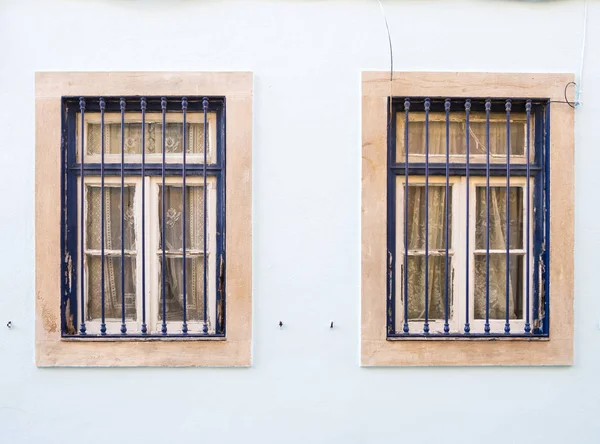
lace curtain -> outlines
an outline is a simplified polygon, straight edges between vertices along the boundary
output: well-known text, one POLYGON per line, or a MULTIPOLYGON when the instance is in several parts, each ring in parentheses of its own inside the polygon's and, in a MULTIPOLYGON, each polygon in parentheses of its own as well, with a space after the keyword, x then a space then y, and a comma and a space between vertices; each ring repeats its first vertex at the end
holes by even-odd
MULTIPOLYGON (((105 319, 121 319, 122 313, 121 246, 121 202, 120 187, 110 186, 105 186, 105 228, 104 232, 105 250, 104 280, 105 296, 105 319)), ((87 283, 88 306, 87 315, 88 320, 101 319, 101 292, 102 288, 101 281, 102 274, 101 263, 101 190, 99 186, 87 186, 87 230, 86 237, 87 283)), ((125 309, 126 319, 136 319, 136 250, 134 204, 134 186, 125 186, 124 191, 125 208, 124 212, 125 276, 125 309)))
MULTIPOLYGON (((429 319, 444 320, 445 294, 445 213, 447 204, 450 218, 452 214, 452 197, 446 198, 444 185, 429 185, 429 249, 428 291, 429 319)), ((409 209, 408 230, 408 310, 409 320, 423 320, 425 316, 425 186, 409 186, 408 205, 409 209)), ((490 319, 506 319, 506 189, 502 186, 491 186, 490 191, 490 249, 497 251, 490 254, 489 279, 490 319)), ((470 266, 474 275, 474 305, 475 319, 485 319, 486 285, 486 200, 485 187, 476 187, 476 208, 471 208, 476 214, 475 255, 471 255, 470 266)), ((509 290, 509 319, 522 319, 523 254, 515 253, 510 257, 509 290)), ((521 187, 511 187, 509 198, 510 212, 510 249, 523 249, 523 195, 521 187)), ((445 123, 429 126, 430 153, 445 154, 445 123)), ((411 152, 419 153, 420 140, 424 140, 424 127, 411 122, 409 138, 411 152)), ((501 147, 506 145, 505 127, 498 125, 491 128, 492 151, 502 153, 501 147)), ((464 130, 462 138, 456 137, 457 129, 451 143, 452 153, 464 152, 464 130)), ((513 135, 515 142, 510 152, 522 152, 524 132, 521 125, 521 132, 513 135)), ((450 220, 450 257, 449 270, 453 267, 452 240, 452 221, 450 220)), ((449 279, 449 295, 451 308, 453 297, 466 297, 462 295, 452 295, 452 275, 449 279)), ((472 146, 477 146, 478 134, 472 134, 472 146)), ((465 246, 455 245, 457 249, 465 246)), ((462 274, 456 278, 464 279, 462 274)))
MULTIPOLYGON (((183 314, 183 258, 182 251, 183 239, 183 195, 181 186, 167 186, 165 192, 166 218, 165 246, 166 260, 165 269, 166 305, 167 321, 181 321, 183 314)), ((186 308, 187 319, 193 321, 203 321, 203 231, 204 227, 203 206, 204 199, 202 186, 186 186, 186 279, 187 283, 186 290, 187 295, 186 308)), ((162 228, 162 189, 159 198, 159 223, 162 228)), ((159 271, 160 308, 162 306, 162 279, 159 271)), ((159 312, 159 319, 162 319, 162 308, 159 312)), ((159 255, 162 251, 162 238, 161 243, 159 255)))

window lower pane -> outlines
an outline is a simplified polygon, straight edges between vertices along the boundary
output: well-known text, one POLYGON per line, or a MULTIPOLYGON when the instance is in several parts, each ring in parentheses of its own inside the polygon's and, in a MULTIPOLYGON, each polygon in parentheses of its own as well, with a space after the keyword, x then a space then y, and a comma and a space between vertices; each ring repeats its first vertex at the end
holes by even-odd
MULTIPOLYGON (((425 319, 425 256, 409 256, 408 261, 408 313, 409 321, 421 320, 425 319)), ((429 256, 429 289, 428 298, 429 304, 428 311, 430 320, 443 320, 445 311, 446 265, 446 261, 445 256, 429 256)), ((449 280, 449 306, 452 307, 452 296, 451 292, 452 282, 449 280)), ((452 270, 452 259, 450 256, 449 261, 449 269, 452 270)))
MULTIPOLYGON (((182 257, 166 257, 166 261, 165 265, 166 271, 165 281, 166 293, 166 317, 167 321, 182 321, 183 317, 183 261, 182 257)), ((186 313, 188 321, 203 321, 204 317, 203 306, 204 297, 203 288, 204 271, 202 254, 186 258, 187 270, 186 268, 187 311, 186 313)), ((162 276, 160 272, 162 268, 161 262, 162 258, 159 255, 159 292, 160 296, 159 317, 162 321, 162 276)))
MULTIPOLYGON (((104 286, 105 290, 105 320, 120 320, 122 316, 121 258, 120 256, 105 256, 104 286)), ((95 255, 86 255, 87 264, 87 320, 101 320, 101 309, 102 305, 101 292, 101 256, 95 255)), ((136 306, 136 258, 132 256, 126 256, 124 261, 125 267, 125 317, 129 320, 137 319, 136 306)))
MULTIPOLYGON (((506 254, 490 254, 489 279, 489 319, 506 319, 506 254)), ((524 263, 524 258, 522 254, 510 254, 509 291, 509 319, 523 319, 524 263)), ((475 318, 481 320, 486 318, 486 255, 475 255, 475 279, 474 298, 475 318)))

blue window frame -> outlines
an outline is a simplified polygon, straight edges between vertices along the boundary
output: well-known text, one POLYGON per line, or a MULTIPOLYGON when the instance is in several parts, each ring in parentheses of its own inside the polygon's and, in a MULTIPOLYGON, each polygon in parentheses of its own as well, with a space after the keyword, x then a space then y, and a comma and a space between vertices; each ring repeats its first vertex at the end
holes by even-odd
POLYGON ((458 338, 545 337, 549 336, 549 284, 548 277, 549 247, 549 103, 548 99, 488 98, 439 98, 412 97, 392 99, 389 103, 387 214, 387 338, 427 338, 454 337, 458 338))
POLYGON ((62 333, 64 337, 96 338, 109 337, 224 337, 226 333, 225 298, 225 97, 141 97, 62 97, 61 177, 62 181, 61 262, 62 266, 61 299, 62 333))

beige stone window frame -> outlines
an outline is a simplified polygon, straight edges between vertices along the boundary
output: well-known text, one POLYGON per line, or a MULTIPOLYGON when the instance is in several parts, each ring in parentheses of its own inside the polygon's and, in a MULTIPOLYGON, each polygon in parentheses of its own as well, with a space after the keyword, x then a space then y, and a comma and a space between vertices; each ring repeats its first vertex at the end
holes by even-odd
POLYGON ((35 79, 36 96, 35 211, 36 310, 35 330, 36 365, 42 367, 69 366, 124 366, 128 367, 147 366, 250 366, 252 342, 252 174, 251 170, 253 74, 245 72, 37 72, 35 79), (226 101, 225 117, 227 122, 226 139, 226 227, 226 301, 227 331, 226 338, 218 340, 207 340, 171 338, 85 341, 61 337, 60 293, 61 289, 60 227, 61 191, 61 97, 66 96, 183 96, 188 95, 224 96, 226 101))
POLYGON ((454 366, 487 365, 572 365, 573 358, 574 241, 574 110, 565 102, 565 86, 575 78, 572 74, 524 74, 397 72, 390 78, 390 72, 364 72, 362 76, 362 197, 361 220, 361 354, 360 361, 362 366, 454 366), (466 340, 435 338, 419 340, 388 340, 386 331, 387 233, 387 128, 389 120, 388 102, 390 97, 494 97, 545 98, 555 102, 550 105, 550 294, 550 337, 544 340, 511 338, 466 340))

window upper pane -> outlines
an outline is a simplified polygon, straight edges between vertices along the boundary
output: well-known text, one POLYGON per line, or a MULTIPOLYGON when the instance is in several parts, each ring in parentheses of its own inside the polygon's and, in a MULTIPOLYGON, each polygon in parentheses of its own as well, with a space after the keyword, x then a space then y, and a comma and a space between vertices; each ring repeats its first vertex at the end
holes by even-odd
MULTIPOLYGON (((121 250, 121 192, 120 185, 105 184, 104 190, 105 194, 104 205, 104 245, 106 250, 121 250)), ((101 244, 102 202, 100 185, 86 185, 87 194, 86 201, 87 212, 86 219, 87 232, 86 237, 86 250, 101 250, 101 244)), ((136 248, 134 199, 135 186, 126 184, 123 190, 123 196, 125 205, 123 214, 124 224, 124 250, 132 250, 136 248)))
MULTIPOLYGON (((409 162, 423 162, 426 148, 426 135, 425 114, 421 112, 409 113, 409 130, 408 134, 409 162)), ((471 113, 469 128, 469 149, 471 162, 485 163, 487 151, 486 143, 486 118, 484 113, 471 113)), ((450 162, 465 163, 466 145, 466 119, 464 113, 455 112, 450 116, 449 132, 450 162)), ((495 113, 490 116, 490 163, 505 163, 507 146, 506 119, 505 114, 495 113)), ((429 118, 429 152, 436 162, 445 162, 446 148, 446 126, 444 113, 431 112, 429 118)), ((512 113, 510 121, 510 143, 511 163, 523 163, 526 152, 526 115, 521 113, 512 113)), ((397 113, 396 122, 396 160, 400 163, 405 163, 405 113, 397 113)), ((530 159, 534 159, 534 140, 530 138, 530 159)), ((533 117, 530 121, 532 136, 533 134, 533 117)))
MULTIPOLYGON (((202 163, 204 159, 204 113, 188 112, 186 118, 186 162, 191 163, 202 163)), ((142 118, 141 113, 126 113, 123 138, 126 163, 141 163, 142 143, 142 118)), ((150 112, 145 115, 145 146, 146 162, 151 163, 162 162, 163 131, 162 122, 162 113, 150 112)), ((165 135, 166 162, 182 163, 183 141, 183 117, 181 113, 168 113, 166 117, 165 135)), ((121 116, 117 113, 106 113, 104 124, 104 143, 105 163, 121 163, 121 116)), ((99 113, 90 113, 85 115, 85 163, 97 163, 101 162, 102 144, 102 129, 99 113)), ((210 111, 207 116, 208 125, 207 140, 207 163, 216 163, 216 113, 210 111)), ((80 123, 77 124, 77 146, 78 160, 81 156, 80 123)), ((77 121, 80 122, 80 114, 77 114, 77 121)))
MULTIPOLYGON (((428 245, 429 250, 438 250, 445 249, 446 245, 446 240, 445 235, 446 229, 446 205, 447 205, 445 185, 429 185, 429 197, 428 202, 429 206, 428 221, 429 234, 428 245)), ((426 190, 424 185, 409 185, 408 210, 408 250, 425 250, 425 207, 426 190)), ((450 187, 449 205, 448 212, 449 225, 452 226, 452 187, 450 187)), ((448 246, 452 245, 452 234, 450 228, 448 234, 448 246)), ((398 234, 403 238, 404 232, 398 234)), ((398 211, 405 211, 399 208, 398 211)))
MULTIPOLYGON (((503 186, 490 186, 489 236, 490 249, 502 250, 506 250, 506 229, 507 225, 506 188, 503 186)), ((523 187, 511 187, 509 204, 510 212, 510 249, 524 249, 523 234, 524 229, 523 218, 523 187)), ((486 243, 487 229, 486 220, 487 213, 486 198, 486 188, 477 186, 476 191, 476 249, 486 249, 486 243)))
MULTIPOLYGON (((165 203, 165 217, 166 221, 165 226, 166 251, 183 251, 183 187, 180 185, 167 185, 165 194, 166 198, 165 203)), ((204 195, 202 186, 197 185, 193 186, 186 186, 186 249, 200 250, 203 249, 204 229, 204 195)), ((158 215, 160 235, 162 236, 162 203, 163 195, 161 185, 159 188, 159 196, 158 215)), ((162 239, 159 248, 162 249, 162 239)))

